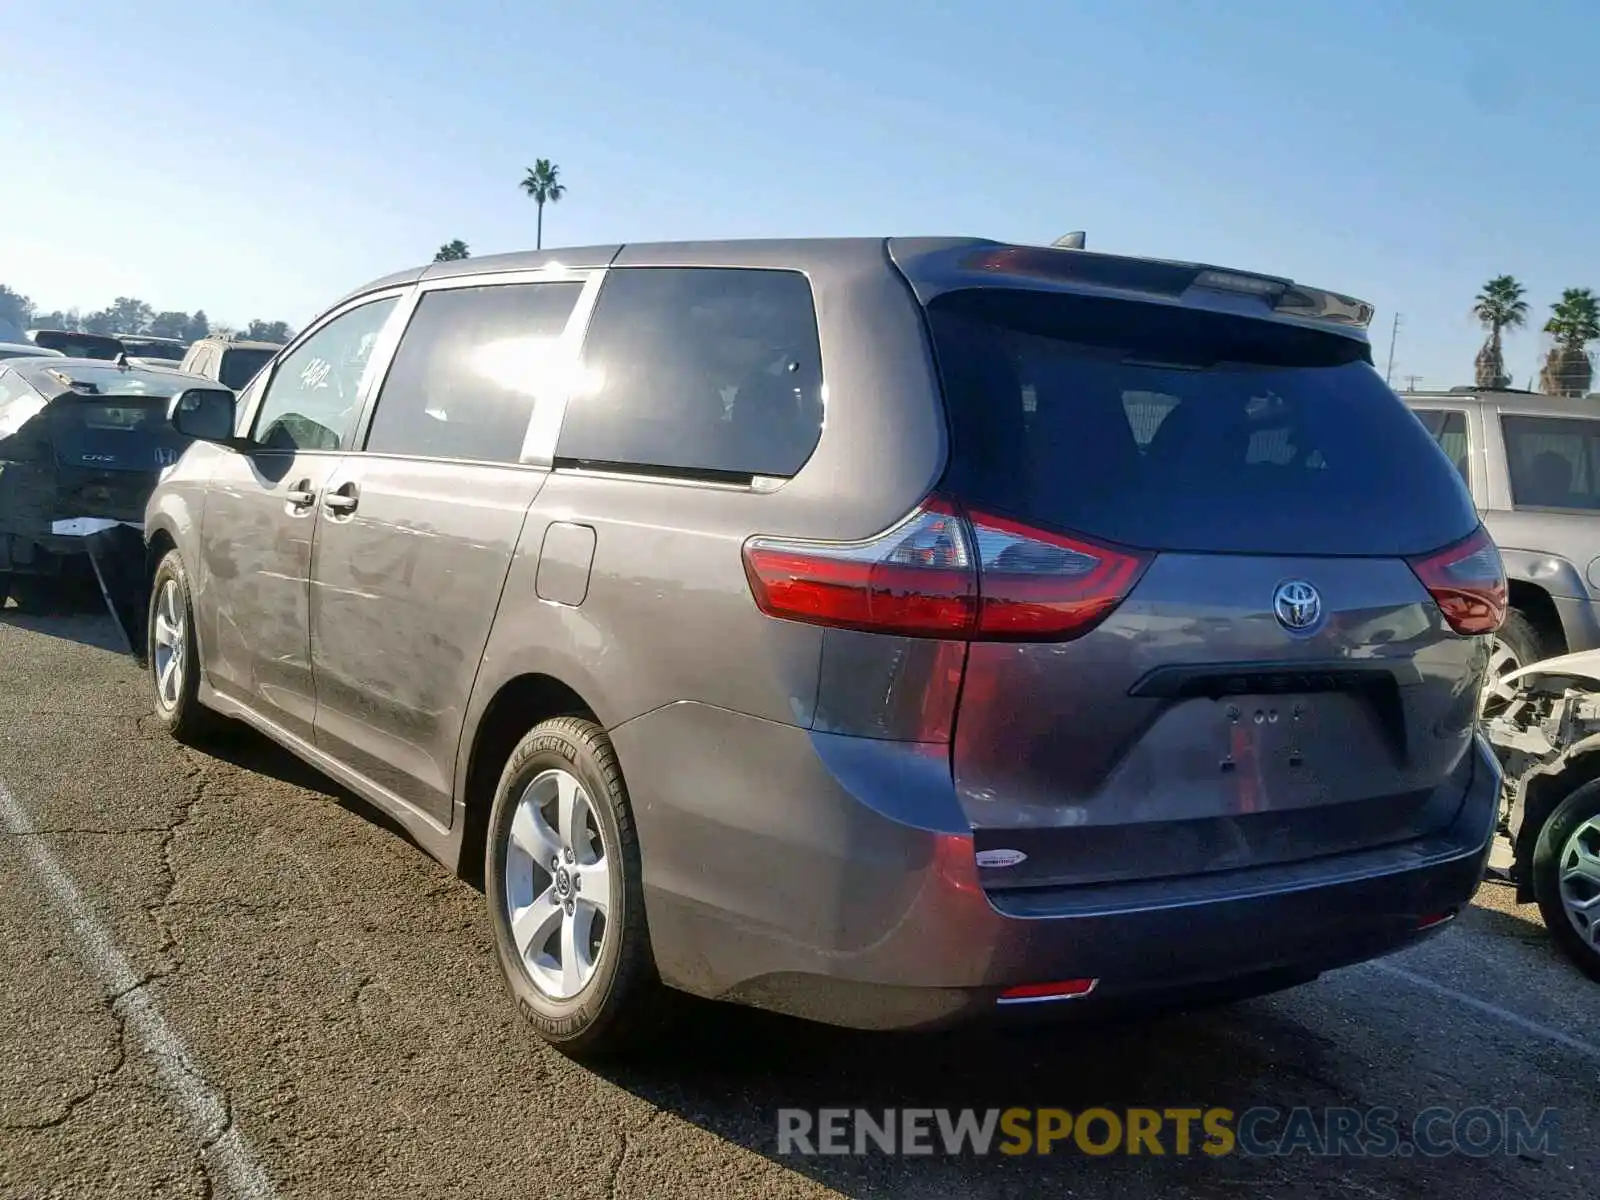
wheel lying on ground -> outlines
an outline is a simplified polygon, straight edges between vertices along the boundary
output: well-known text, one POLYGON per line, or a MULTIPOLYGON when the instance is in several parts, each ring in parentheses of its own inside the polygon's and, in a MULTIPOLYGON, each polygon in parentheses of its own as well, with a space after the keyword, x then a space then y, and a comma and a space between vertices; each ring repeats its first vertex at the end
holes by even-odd
POLYGON ((1594 780, 1576 789, 1554 810, 1540 831, 1533 855, 1531 873, 1533 890, 1547 928, 1563 952, 1588 976, 1600 983, 1600 780, 1594 780))
POLYGON ((146 641, 148 669, 155 694, 154 705, 156 717, 173 737, 185 742, 196 741, 214 728, 215 718, 198 700, 200 666, 190 590, 184 565, 178 551, 172 550, 162 559, 155 574, 150 594, 146 641))
POLYGON ((1550 656, 1540 632, 1521 610, 1510 609, 1501 628, 1494 636, 1491 645, 1491 659, 1480 700, 1480 714, 1486 717, 1493 716, 1513 699, 1512 690, 1501 686, 1501 680, 1512 672, 1550 656))
POLYGON ((616 757, 603 729, 589 721, 560 717, 537 726, 515 747, 502 773, 489 822, 485 866, 485 890, 499 963, 518 1008, 541 1037, 573 1057, 609 1056, 644 1044, 664 1028, 675 1005, 657 976, 645 918, 639 849, 631 809, 616 757))

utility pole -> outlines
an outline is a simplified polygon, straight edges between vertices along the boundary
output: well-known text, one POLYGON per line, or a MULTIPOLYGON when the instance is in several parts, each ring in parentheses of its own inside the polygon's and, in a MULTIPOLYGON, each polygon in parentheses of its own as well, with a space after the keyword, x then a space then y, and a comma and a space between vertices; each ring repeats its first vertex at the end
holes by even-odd
POLYGON ((1410 374, 1403 377, 1407 384, 1407 392, 1415 392, 1417 389, 1417 384, 1421 381, 1422 377, 1414 374, 1410 374))
POLYGON ((1391 384, 1394 362, 1394 353, 1398 330, 1401 322, 1401 314, 1396 312, 1393 321, 1388 359, 1385 380, 1386 384, 1391 384))

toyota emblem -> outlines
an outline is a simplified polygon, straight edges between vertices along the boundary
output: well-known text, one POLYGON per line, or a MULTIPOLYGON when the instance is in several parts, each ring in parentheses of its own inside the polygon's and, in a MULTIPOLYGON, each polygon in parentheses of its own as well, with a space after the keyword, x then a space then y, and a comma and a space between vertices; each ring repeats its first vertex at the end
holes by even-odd
POLYGON ((1276 618, 1283 627, 1292 631, 1305 631, 1316 625, 1322 616, 1322 603, 1320 595, 1310 583, 1300 580, 1292 580, 1278 585, 1273 597, 1273 607, 1276 618))

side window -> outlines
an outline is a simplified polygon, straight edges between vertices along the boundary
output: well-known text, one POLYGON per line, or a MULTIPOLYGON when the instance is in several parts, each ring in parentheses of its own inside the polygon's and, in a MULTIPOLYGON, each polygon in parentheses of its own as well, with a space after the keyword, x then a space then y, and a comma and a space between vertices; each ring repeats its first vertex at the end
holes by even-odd
POLYGON ((268 449, 336 451, 345 447, 357 412, 361 383, 373 346, 397 300, 391 296, 352 309, 323 327, 283 360, 271 379, 255 421, 253 440, 268 449))
POLYGON ((1513 502, 1516 507, 1560 508, 1600 510, 1600 419, 1502 415, 1501 421, 1513 502))
POLYGON ((560 361, 561 337, 582 290, 581 282, 492 285, 425 292, 406 329, 380 393, 365 448, 373 452, 518 463, 535 407, 544 398, 556 402, 571 374, 560 361))
POLYGON ((821 357, 811 289, 804 275, 794 271, 709 268, 622 268, 609 271, 589 327, 584 349, 585 389, 568 401, 556 452, 559 460, 584 464, 635 467, 711 477, 792 476, 815 450, 822 424, 821 357))
POLYGON ((1417 410, 1416 415, 1454 465, 1464 480, 1470 484, 1467 423, 1466 414, 1459 410, 1417 410))

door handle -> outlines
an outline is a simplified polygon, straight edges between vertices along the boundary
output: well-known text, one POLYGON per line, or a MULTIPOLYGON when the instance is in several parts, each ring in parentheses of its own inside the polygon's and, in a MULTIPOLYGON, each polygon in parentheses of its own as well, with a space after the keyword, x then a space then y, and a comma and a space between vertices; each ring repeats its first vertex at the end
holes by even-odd
POLYGON ((302 479, 285 492, 285 501, 291 509, 301 509, 309 507, 315 504, 317 496, 315 491, 310 488, 310 479, 302 479))
POLYGON ((355 511, 359 502, 357 486, 352 482, 348 482, 325 493, 323 499, 324 508, 331 514, 343 515, 355 511))

